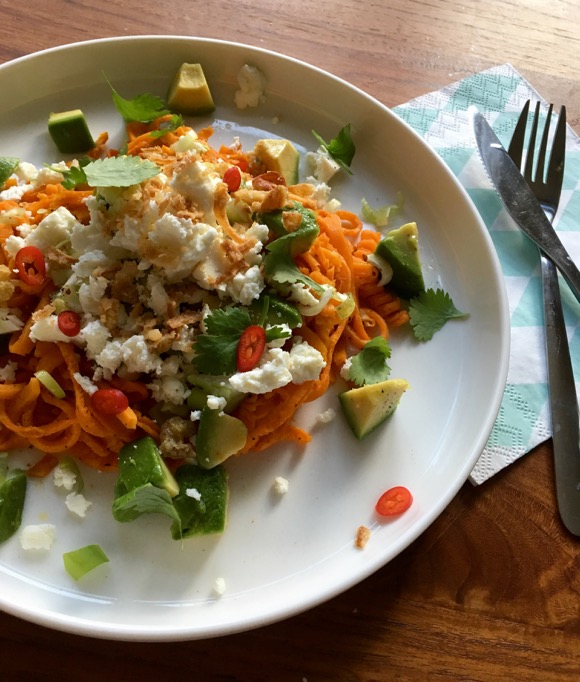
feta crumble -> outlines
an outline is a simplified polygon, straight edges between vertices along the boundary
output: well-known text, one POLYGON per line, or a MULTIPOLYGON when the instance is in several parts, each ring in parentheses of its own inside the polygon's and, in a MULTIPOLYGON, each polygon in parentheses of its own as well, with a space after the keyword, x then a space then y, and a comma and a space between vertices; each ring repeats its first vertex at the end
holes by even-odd
POLYGON ((226 585, 225 581, 222 577, 218 577, 215 581, 212 589, 214 596, 219 597, 223 596, 226 589, 226 585))
POLYGON ((72 491, 77 481, 76 473, 72 470, 64 467, 59 464, 55 468, 53 472, 53 482, 56 487, 61 487, 68 491, 72 491))
POLYGON ((24 527, 21 532, 19 537, 21 546, 25 550, 47 550, 51 549, 52 545, 56 538, 56 527, 52 524, 33 524, 24 527))
POLYGON ((200 501, 201 499, 201 493, 195 488, 187 488, 185 491, 186 496, 187 496, 196 500, 196 501, 200 501))
POLYGON ((316 422, 321 424, 325 424, 329 423, 335 419, 336 415, 336 411, 332 408, 328 408, 327 410, 323 412, 318 414, 316 418, 316 422))
POLYGON ((265 101, 265 96, 264 94, 267 82, 265 76, 257 67, 246 64, 240 70, 237 76, 239 87, 235 94, 235 104, 238 109, 244 109, 250 107, 256 107, 261 103, 265 101))
POLYGON ((285 478, 281 476, 277 476, 274 480, 274 485, 273 483, 274 491, 279 495, 283 495, 287 493, 289 489, 289 481, 285 478))
POLYGON ((72 492, 67 495, 65 499, 65 503, 68 509, 73 513, 80 517, 85 517, 87 509, 93 504, 89 501, 83 495, 79 493, 72 492))

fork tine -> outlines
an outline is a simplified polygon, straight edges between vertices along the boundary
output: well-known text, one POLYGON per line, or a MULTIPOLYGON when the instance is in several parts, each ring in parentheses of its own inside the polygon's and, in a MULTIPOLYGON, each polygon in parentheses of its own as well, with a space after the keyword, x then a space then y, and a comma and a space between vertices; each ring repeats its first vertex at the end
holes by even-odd
POLYGON ((564 168, 566 140, 566 107, 562 105, 560 112, 553 140, 552 148, 548 165, 548 169, 547 176, 559 192, 561 190, 564 173, 564 168))
POLYGON ((544 169, 549 133, 552 117, 553 106, 551 102, 547 114, 540 146, 536 169, 535 176, 535 182, 543 182, 544 178, 544 169))
POLYGON ((525 138, 530 102, 530 100, 527 100, 520 114, 508 148, 508 154, 515 164, 520 168, 522 161, 525 138))
POLYGON ((540 111, 540 103, 538 100, 536 104, 530 136, 528 143, 528 152, 526 158, 525 166, 523 174, 525 178, 529 183, 533 181, 533 172, 534 152, 539 119, 540 111))

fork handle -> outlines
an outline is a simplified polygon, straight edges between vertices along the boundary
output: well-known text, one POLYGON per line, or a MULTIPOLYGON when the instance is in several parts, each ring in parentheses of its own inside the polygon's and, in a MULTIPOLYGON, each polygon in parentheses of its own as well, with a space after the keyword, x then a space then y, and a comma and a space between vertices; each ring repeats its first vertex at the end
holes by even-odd
POLYGON ((561 301, 557 270, 549 258, 541 253, 541 263, 543 290, 547 356, 555 473, 557 501, 563 524, 574 534, 580 537, 580 428, 577 396, 561 301))

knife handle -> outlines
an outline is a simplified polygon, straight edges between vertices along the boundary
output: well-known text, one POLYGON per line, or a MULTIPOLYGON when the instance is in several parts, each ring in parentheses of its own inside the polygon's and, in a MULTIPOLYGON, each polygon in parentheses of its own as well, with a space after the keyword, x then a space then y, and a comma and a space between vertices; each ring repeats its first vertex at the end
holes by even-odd
MULTIPOLYGON (((553 264, 555 264, 567 282, 572 292, 580 303, 580 272, 561 242, 553 228, 549 230, 545 229, 542 236, 544 243, 536 240, 544 252, 548 254, 553 264)), ((560 297, 558 291, 558 299, 560 297)))
POLYGON ((580 425, 577 396, 561 301, 557 270, 549 258, 541 253, 541 262, 546 332, 546 343, 552 428, 556 489, 558 506, 563 523, 571 533, 580 536, 580 425))

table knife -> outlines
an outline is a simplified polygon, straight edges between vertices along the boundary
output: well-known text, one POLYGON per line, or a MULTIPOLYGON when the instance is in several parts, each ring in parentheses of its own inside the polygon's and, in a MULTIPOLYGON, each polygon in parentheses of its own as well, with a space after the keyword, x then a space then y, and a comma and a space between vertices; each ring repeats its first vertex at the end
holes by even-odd
POLYGON ((480 155, 489 177, 506 209, 521 230, 537 244, 544 253, 549 256, 566 280, 576 298, 580 301, 580 272, 561 242, 532 191, 485 118, 473 105, 469 111, 480 155))

